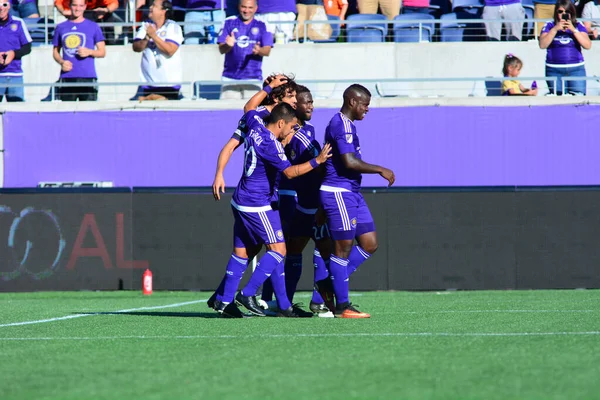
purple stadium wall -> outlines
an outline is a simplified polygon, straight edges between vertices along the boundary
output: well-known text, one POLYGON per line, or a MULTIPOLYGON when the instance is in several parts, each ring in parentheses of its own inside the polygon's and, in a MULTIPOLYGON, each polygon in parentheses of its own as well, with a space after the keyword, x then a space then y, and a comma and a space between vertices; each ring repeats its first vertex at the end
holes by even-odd
MULTIPOLYGON (((597 132, 600 121, 600 106, 564 106, 511 107, 409 107, 372 109, 364 121, 357 122, 363 155, 366 161, 388 166, 397 173, 396 186, 523 186, 600 185, 600 136, 597 132)), ((218 152, 236 127, 240 111, 170 111, 46 113, 4 113, 5 187, 32 187, 43 181, 112 181, 117 186, 211 186, 218 152)), ((239 177, 242 155, 240 151, 233 158, 225 176, 228 186, 235 186, 239 177)), ((326 124, 336 109, 322 109, 315 112, 313 122, 321 140, 326 124)), ((379 176, 365 176, 364 186, 382 186, 384 182, 379 176)))

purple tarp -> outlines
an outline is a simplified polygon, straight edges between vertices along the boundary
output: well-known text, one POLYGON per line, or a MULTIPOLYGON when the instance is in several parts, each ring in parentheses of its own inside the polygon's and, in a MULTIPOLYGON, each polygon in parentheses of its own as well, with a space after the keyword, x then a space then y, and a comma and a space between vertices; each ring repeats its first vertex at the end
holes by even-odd
MULTIPOLYGON (((393 169, 397 176, 396 186, 503 186, 600 185, 600 106, 561 105, 528 107, 411 107, 371 109, 364 121, 356 122, 364 160, 393 169)), ((4 113, 5 187, 33 187, 43 181, 112 181, 118 186, 212 186, 218 152, 234 131, 241 111, 172 111, 45 113, 4 113)), ((228 186, 235 186, 241 173, 242 151, 237 151, 227 168, 225 177, 228 186)), ((313 120, 319 140, 323 139, 324 128, 336 109, 315 110, 313 120)), ((384 180, 376 175, 364 175, 363 186, 384 186, 384 180)))

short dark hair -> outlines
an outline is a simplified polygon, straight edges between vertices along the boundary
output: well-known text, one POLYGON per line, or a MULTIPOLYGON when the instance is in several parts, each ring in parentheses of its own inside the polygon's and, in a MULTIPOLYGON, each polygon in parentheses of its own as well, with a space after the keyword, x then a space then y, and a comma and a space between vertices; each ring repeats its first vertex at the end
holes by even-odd
POLYGON ((311 93, 309 89, 306 86, 302 85, 297 85, 296 94, 297 96, 304 93, 311 93))
POLYGON ((370 91, 365 87, 359 84, 352 84, 345 90, 343 95, 344 99, 361 95, 363 95, 367 97, 371 97, 372 96, 370 91))
POLYGON ((278 103, 273 109, 269 117, 269 122, 274 123, 280 120, 284 120, 284 122, 288 123, 292 121, 296 117, 295 110, 292 106, 286 103, 278 103))

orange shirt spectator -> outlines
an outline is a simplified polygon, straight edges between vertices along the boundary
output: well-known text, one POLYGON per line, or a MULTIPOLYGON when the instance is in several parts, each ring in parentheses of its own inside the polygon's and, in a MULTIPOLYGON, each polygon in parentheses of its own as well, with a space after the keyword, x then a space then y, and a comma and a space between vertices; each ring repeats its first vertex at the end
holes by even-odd
MULTIPOLYGON (((86 0, 86 10, 88 11, 97 9, 102 8, 106 8, 105 13, 109 14, 113 12, 118 8, 119 4, 119 0, 86 0)), ((55 0, 54 4, 58 11, 63 15, 67 17, 70 15, 70 0, 55 0)))
POLYGON ((340 17, 341 20, 344 20, 348 7, 348 0, 325 0, 323 1, 326 13, 326 14, 340 17))

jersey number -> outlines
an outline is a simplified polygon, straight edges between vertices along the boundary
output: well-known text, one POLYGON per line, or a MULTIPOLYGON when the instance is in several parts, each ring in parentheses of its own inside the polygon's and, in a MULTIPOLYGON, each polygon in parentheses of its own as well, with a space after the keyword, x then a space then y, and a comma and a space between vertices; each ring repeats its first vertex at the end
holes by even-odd
POLYGON ((251 175, 254 171, 256 167, 257 158, 255 152, 254 147, 250 146, 245 150, 244 161, 244 172, 247 177, 250 177, 251 175), (251 161, 249 165, 248 163, 248 158, 251 157, 251 161))

